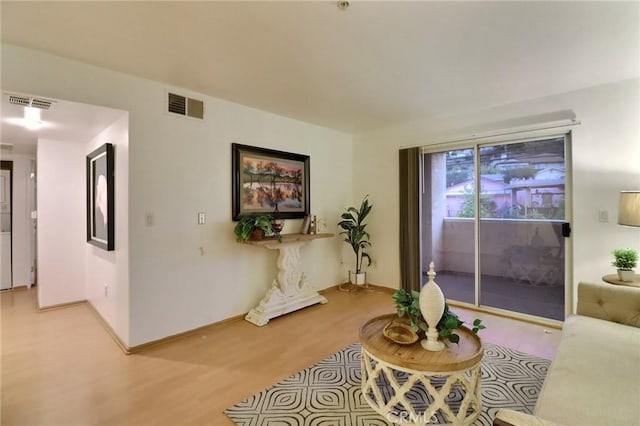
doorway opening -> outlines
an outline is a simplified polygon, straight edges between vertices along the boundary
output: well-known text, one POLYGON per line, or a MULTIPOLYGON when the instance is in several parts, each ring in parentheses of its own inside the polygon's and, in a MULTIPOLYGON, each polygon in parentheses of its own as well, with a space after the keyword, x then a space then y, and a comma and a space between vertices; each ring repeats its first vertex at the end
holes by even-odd
POLYGON ((12 214, 13 194, 13 162, 4 160, 0 162, 0 256, 1 260, 0 271, 0 290, 7 290, 13 288, 13 277, 12 268, 13 264, 12 257, 12 234, 13 218, 12 214))

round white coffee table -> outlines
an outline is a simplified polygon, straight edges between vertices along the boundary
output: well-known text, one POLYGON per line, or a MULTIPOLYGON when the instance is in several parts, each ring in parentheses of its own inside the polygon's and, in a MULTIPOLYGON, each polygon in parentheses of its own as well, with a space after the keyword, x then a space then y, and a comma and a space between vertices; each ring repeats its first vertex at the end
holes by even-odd
POLYGON ((481 410, 481 362, 483 351, 480 339, 468 329, 463 327, 455 332, 460 336, 460 344, 450 344, 441 352, 431 352, 422 348, 419 341, 410 345, 400 345, 384 337, 382 331, 389 322, 398 318, 394 313, 372 318, 362 326, 360 332, 360 340, 362 348, 361 366, 362 378, 362 393, 364 398, 374 410, 392 422, 400 424, 421 424, 436 423, 445 425, 470 425, 479 417, 481 410))

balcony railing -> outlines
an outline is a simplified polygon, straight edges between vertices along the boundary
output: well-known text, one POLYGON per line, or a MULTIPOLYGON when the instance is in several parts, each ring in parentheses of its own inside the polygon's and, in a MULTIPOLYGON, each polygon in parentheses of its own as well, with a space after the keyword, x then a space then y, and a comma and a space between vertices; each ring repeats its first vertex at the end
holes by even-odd
MULTIPOLYGON (((481 273, 526 282, 533 285, 561 285, 564 275, 564 240, 561 233, 562 221, 527 219, 480 219, 480 255, 481 273)), ((460 218, 443 218, 441 237, 433 250, 433 256, 439 259, 439 270, 448 272, 475 273, 474 219, 460 218)), ((423 264, 428 264, 432 259, 423 259, 423 264)))

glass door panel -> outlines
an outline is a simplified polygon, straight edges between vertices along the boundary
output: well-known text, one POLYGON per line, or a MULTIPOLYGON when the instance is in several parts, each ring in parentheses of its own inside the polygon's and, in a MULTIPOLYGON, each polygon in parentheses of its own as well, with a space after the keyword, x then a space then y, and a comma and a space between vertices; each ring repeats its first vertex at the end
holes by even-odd
POLYGON ((424 173, 422 239, 423 284, 429 279, 426 275, 430 261, 434 262, 437 275, 435 279, 447 299, 475 304, 475 234, 474 217, 475 183, 474 148, 425 154, 423 160, 424 173))
POLYGON ((565 216, 565 137, 549 139, 487 146, 479 148, 479 235, 480 304, 550 319, 564 320, 565 310, 564 291, 565 261, 565 242, 561 232, 565 216))

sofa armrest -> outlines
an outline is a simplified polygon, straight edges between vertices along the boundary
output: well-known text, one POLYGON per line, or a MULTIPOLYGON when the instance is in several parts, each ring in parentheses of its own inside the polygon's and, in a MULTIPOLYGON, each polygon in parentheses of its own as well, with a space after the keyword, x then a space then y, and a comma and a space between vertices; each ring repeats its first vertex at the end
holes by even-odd
POLYGON ((596 284, 584 282, 578 283, 578 291, 577 314, 628 325, 640 328, 640 288, 607 284, 596 284))
POLYGON ((524 413, 508 409, 499 409, 493 421, 493 426, 563 426, 553 422, 545 420, 537 416, 524 413))

